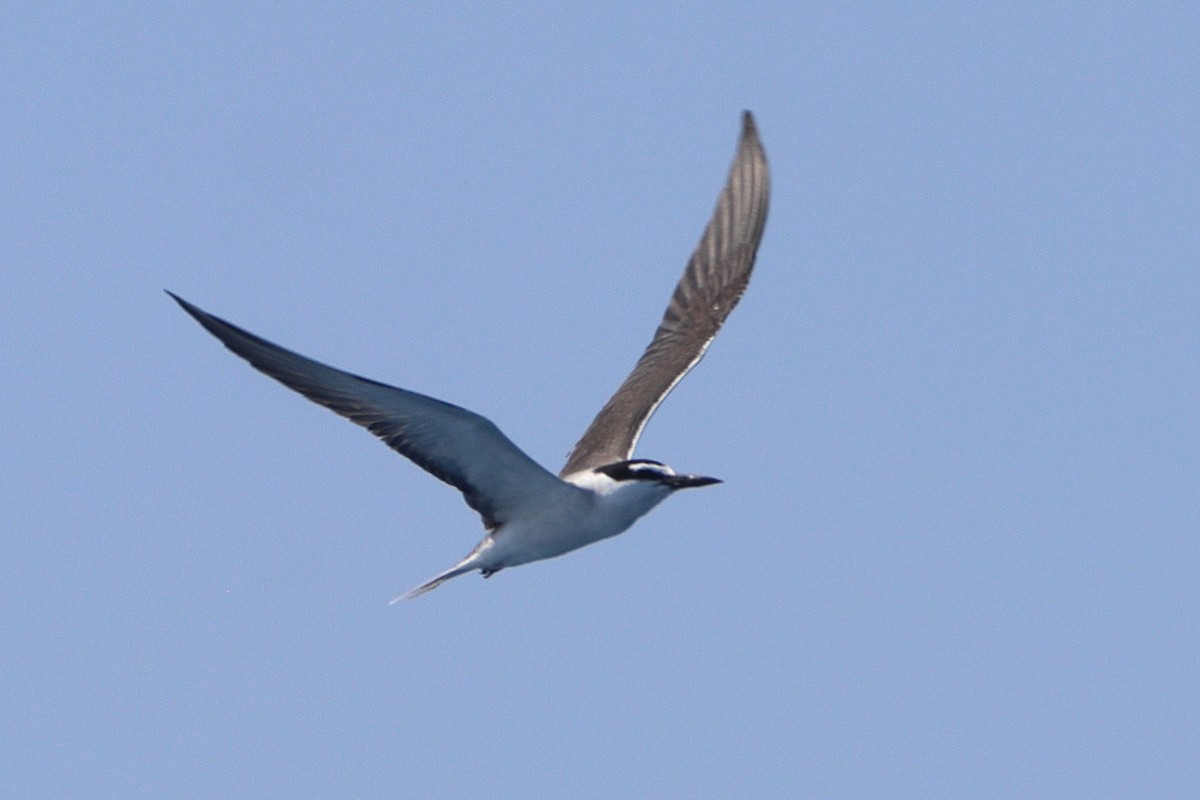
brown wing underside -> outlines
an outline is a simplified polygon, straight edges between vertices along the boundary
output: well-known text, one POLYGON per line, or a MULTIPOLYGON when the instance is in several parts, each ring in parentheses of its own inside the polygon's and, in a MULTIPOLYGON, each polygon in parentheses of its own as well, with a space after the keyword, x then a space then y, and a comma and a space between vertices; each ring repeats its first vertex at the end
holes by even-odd
POLYGON ((675 290, 655 336, 625 381, 596 417, 573 450, 560 475, 629 458, 644 425, 661 401, 699 359, 743 294, 749 281, 768 210, 769 182, 767 162, 752 115, 748 111, 743 114, 742 132, 737 152, 712 217, 675 290))

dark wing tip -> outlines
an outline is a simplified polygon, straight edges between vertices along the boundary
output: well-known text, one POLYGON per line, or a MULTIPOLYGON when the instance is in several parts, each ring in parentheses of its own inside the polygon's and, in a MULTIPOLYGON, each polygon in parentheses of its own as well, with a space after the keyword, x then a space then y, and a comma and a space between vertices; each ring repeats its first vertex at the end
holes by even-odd
POLYGON ((254 362, 244 345, 240 347, 236 346, 239 339, 263 345, 269 349, 281 349, 255 335, 205 311, 195 306, 169 290, 163 290, 179 304, 185 312, 230 349, 241 357, 254 362))
POLYGON ((761 162, 765 167, 766 159, 766 154, 760 139, 757 125, 752 113, 748 110, 743 112, 741 133, 738 148, 738 157, 735 157, 735 166, 740 157, 750 154, 753 159, 761 162))
POLYGON ((207 313, 195 306, 169 290, 164 289, 165 293, 179 304, 183 309, 187 313, 202 324, 210 317, 207 313))
POLYGON ((748 110, 744 110, 742 117, 742 128, 739 145, 739 150, 746 149, 748 146, 761 153, 763 149, 759 135, 759 131, 753 114, 748 110))
POLYGON ((756 123, 753 115, 750 110, 744 110, 742 114, 742 138, 753 138, 757 139, 758 133, 756 123))

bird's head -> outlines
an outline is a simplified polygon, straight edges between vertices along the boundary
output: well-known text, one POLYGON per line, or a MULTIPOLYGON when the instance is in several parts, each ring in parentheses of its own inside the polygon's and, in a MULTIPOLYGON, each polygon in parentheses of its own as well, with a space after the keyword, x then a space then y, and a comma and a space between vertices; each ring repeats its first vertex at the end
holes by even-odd
POLYGON ((687 488, 692 488, 721 483, 720 479, 706 476, 676 473, 672 468, 660 462, 646 459, 633 459, 614 463, 594 468, 593 472, 607 477, 619 485, 634 482, 643 482, 662 486, 672 491, 687 488))

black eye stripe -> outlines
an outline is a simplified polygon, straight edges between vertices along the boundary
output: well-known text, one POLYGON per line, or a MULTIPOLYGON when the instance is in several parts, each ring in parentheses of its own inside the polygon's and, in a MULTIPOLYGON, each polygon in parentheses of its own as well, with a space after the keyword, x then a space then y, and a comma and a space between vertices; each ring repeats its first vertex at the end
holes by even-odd
POLYGON ((659 462, 647 459, 634 459, 610 464, 595 468, 596 472, 604 474, 617 481, 632 480, 639 480, 660 482, 667 476, 663 471, 654 469, 639 469, 639 467, 646 466, 665 468, 665 465, 659 462))

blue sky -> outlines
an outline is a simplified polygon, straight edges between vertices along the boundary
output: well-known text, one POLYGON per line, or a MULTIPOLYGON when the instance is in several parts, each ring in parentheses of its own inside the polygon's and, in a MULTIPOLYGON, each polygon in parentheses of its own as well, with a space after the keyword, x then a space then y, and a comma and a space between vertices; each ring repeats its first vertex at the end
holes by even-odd
POLYGON ((1189 4, 966 7, 741 3, 680 6, 354 6, 58 7, 6 12, 0 31, 0 219, 4 556, 0 563, 0 789, 26 797, 996 797, 1197 796, 1200 746, 1200 430, 1200 255, 1200 15, 1189 4), (752 286, 708 355, 651 420, 637 452, 727 483, 673 498, 620 538, 486 580, 466 576, 411 604, 385 602, 463 556, 482 532, 461 497, 352 426, 247 368, 185 317, 162 288, 310 357, 476 409, 553 469, 644 348, 713 204, 732 155, 742 108, 755 111, 773 170, 772 210, 752 286))

